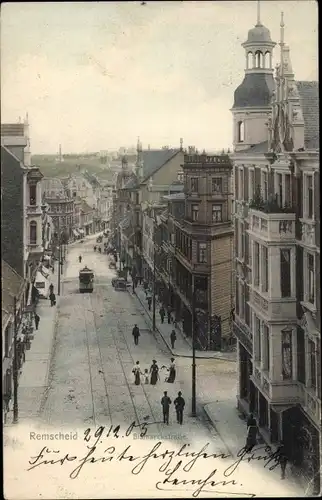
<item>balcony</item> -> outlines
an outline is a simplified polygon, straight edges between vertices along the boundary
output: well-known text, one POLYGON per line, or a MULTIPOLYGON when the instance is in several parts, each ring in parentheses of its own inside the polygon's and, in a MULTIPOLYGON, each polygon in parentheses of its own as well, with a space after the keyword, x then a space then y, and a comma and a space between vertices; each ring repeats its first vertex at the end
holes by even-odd
POLYGON ((265 394, 269 399, 271 403, 282 404, 299 403, 301 400, 301 391, 298 382, 294 380, 282 380, 278 382, 272 382, 269 378, 268 373, 263 371, 259 369, 259 367, 254 366, 253 373, 251 379, 261 392, 265 394))
POLYGON ((235 318, 233 322, 233 332, 235 336, 244 346, 251 355, 252 355, 253 349, 253 342, 252 333, 248 326, 241 321, 236 315, 235 318))
POLYGON ((28 216, 41 215, 42 217, 43 213, 42 210, 41 205, 27 205, 26 210, 27 217, 28 216))
POLYGON ((42 244, 33 243, 29 243, 28 245, 27 243, 27 249, 29 252, 30 253, 35 254, 42 253, 44 250, 44 246, 43 248, 42 244))
POLYGON ((264 297, 254 289, 251 289, 250 298, 250 305, 271 320, 285 320, 285 318, 290 319, 296 318, 296 298, 289 298, 277 299, 273 300, 264 297))
POLYGON ((309 416, 313 419, 317 426, 321 426, 321 402, 312 391, 312 390, 305 387, 303 387, 304 391, 304 400, 303 405, 304 409, 309 416))
POLYGON ((266 213, 252 208, 249 212, 249 216, 250 224, 248 232, 251 235, 259 238, 268 242, 293 243, 295 240, 295 221, 296 217, 295 213, 266 213))

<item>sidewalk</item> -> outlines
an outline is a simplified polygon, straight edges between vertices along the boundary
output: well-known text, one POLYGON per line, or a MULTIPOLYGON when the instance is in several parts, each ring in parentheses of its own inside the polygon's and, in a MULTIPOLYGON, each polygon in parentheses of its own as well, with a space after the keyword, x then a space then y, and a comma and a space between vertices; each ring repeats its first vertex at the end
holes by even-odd
MULTIPOLYGON (((241 415, 236 407, 236 398, 226 398, 212 403, 204 405, 204 410, 208 418, 219 435, 227 450, 234 458, 237 458, 237 453, 245 446, 247 429, 246 421, 241 415)), ((286 475, 286 481, 298 494, 300 489, 304 495, 303 486, 299 478, 294 475, 292 468, 287 464, 286 475)), ((261 435, 257 446, 270 446, 272 452, 277 451, 277 445, 265 442, 261 435)), ((281 473, 280 465, 273 470, 268 472, 274 475, 278 481, 281 473)), ((262 448, 260 452, 254 454, 258 455, 267 455, 262 448)))
MULTIPOLYGON (((40 317, 38 330, 34 329, 33 333, 34 337, 31 343, 30 350, 25 351, 25 361, 21 367, 18 385, 18 412, 19 423, 23 419, 35 419, 39 415, 42 399, 48 385, 49 368, 54 340, 57 321, 58 311, 60 298, 57 294, 58 286, 58 262, 54 263, 55 272, 51 275, 50 280, 54 286, 54 291, 58 305, 51 307, 49 299, 40 299, 37 306, 37 313, 40 317)), ((8 414, 6 426, 12 426, 12 403, 11 408, 8 414)))
MULTIPOLYGON (((192 357, 192 348, 191 339, 186 338, 185 336, 179 328, 174 328, 173 323, 168 324, 166 316, 162 325, 159 313, 160 305, 158 301, 156 301, 156 328, 169 350, 174 356, 183 357, 192 357), (173 329, 175 329, 177 336, 174 349, 171 348, 170 334, 173 329)), ((210 351, 204 351, 196 350, 196 358, 217 359, 228 361, 236 361, 236 352, 227 353, 210 351)), ((149 318, 151 322, 151 328, 152 326, 153 316, 152 305, 151 307, 151 311, 149 311, 144 289, 142 285, 138 285, 133 296, 137 298, 137 299, 143 307, 145 312, 145 316, 149 318)))

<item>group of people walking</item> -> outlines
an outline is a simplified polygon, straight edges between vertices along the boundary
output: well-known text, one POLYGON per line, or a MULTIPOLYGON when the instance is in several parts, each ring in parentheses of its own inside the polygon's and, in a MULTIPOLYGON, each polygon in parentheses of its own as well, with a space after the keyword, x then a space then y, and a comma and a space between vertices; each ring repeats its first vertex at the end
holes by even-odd
MULTIPOLYGON (((177 398, 175 398, 174 403, 176 414, 177 420, 177 424, 178 422, 181 426, 183 423, 183 412, 185 404, 185 401, 183 397, 182 398, 182 394, 179 390, 177 398)), ((165 391, 163 396, 161 400, 161 404, 163 412, 163 423, 165 423, 169 426, 169 416, 170 406, 172 402, 166 391, 165 391)))
MULTIPOLYGON (((144 369, 144 372, 142 372, 139 361, 137 361, 132 371, 134 378, 134 385, 141 385, 141 377, 144 377, 144 383, 147 384, 156 385, 160 377, 159 372, 160 370, 158 365, 157 364, 156 360, 152 360, 152 364, 149 369, 144 369)), ((171 362, 169 368, 163 365, 160 369, 166 369, 169 373, 165 380, 168 383, 174 383, 176 376, 176 371, 175 362, 174 358, 171 358, 171 362)))

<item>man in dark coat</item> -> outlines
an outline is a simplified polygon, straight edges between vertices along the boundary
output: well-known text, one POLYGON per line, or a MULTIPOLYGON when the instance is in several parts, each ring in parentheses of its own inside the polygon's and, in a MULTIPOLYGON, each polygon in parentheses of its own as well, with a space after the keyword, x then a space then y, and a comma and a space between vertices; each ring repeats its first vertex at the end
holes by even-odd
POLYGON ((286 448, 285 443, 282 441, 278 449, 279 461, 279 462, 281 466, 281 480, 284 480, 285 478, 285 471, 288 460, 288 456, 286 448))
POLYGON ((171 402, 171 400, 167 395, 167 390, 166 392, 165 390, 164 395, 161 400, 161 404, 163 409, 163 422, 169 425, 169 410, 171 402))
POLYGON ((173 350, 175 346, 176 334, 175 329, 174 331, 173 329, 170 335, 171 345, 171 346, 173 350))
POLYGON ((134 338, 134 341, 135 345, 139 345, 138 344, 140 333, 139 329, 136 324, 135 325, 132 331, 132 334, 134 338))
POLYGON ((38 314, 36 312, 35 315, 35 326, 36 330, 38 330, 39 322, 40 322, 40 318, 38 314))
POLYGON ((178 396, 174 401, 177 417, 177 421, 181 426, 183 422, 183 410, 185 405, 185 401, 183 397, 181 392, 178 392, 178 396))
POLYGON ((164 323, 165 311, 164 307, 162 305, 159 312, 161 320, 162 325, 164 323))
POLYGON ((171 324, 171 318, 172 320, 171 315, 172 311, 171 306, 168 306, 167 310, 167 314, 168 324, 171 324))

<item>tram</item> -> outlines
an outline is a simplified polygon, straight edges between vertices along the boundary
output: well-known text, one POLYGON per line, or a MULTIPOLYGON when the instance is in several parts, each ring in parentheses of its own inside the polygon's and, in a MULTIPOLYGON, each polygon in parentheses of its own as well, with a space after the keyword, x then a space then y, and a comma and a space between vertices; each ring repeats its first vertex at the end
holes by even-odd
POLYGON ((80 293, 92 293, 93 291, 93 287, 94 275, 93 271, 85 266, 79 273, 79 289, 80 293))

